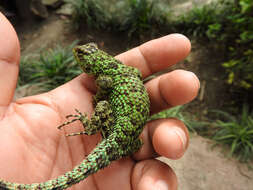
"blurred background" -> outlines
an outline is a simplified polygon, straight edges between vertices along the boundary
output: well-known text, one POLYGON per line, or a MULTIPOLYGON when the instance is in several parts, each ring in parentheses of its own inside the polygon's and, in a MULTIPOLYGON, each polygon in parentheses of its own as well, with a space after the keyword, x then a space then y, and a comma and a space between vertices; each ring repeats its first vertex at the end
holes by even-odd
POLYGON ((253 0, 108 0, 104 1, 92 0, 0 0, 0 11, 10 20, 17 32, 21 45, 21 57, 19 78, 15 98, 36 94, 50 90, 70 80, 82 72, 74 62, 71 50, 76 44, 83 44, 89 42, 95 42, 103 49, 114 56, 118 54, 152 39, 172 33, 181 33, 187 36, 192 42, 192 52, 185 60, 174 66, 144 80, 147 81, 158 75, 177 69, 184 69, 194 72, 200 78, 201 86, 198 96, 193 102, 164 111, 152 117, 161 118, 176 117, 184 121, 190 131, 191 140, 189 149, 184 157, 176 162, 163 158, 159 158, 173 167, 179 178, 179 189, 186 190, 196 190, 200 189, 211 190, 215 189, 228 190, 248 190, 253 189, 253 104, 253 0))

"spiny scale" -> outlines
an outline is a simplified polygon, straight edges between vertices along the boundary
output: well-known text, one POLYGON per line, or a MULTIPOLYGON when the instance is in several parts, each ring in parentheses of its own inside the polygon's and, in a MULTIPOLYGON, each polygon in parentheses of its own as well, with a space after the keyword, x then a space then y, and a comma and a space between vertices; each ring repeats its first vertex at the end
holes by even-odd
POLYGON ((76 60, 85 73, 95 76, 98 89, 97 93, 94 98, 95 110, 90 120, 83 114, 77 110, 77 114, 68 116, 73 118, 72 120, 64 123, 59 128, 78 120, 83 124, 84 130, 77 134, 93 135, 97 132, 101 132, 103 139, 83 161, 71 171, 64 174, 55 179, 40 183, 32 184, 20 184, 8 182, 0 179, 0 189, 5 190, 58 190, 68 188, 84 179, 90 175, 107 166, 113 161, 132 154, 140 149, 142 145, 139 136, 149 116, 149 99, 141 78, 141 73, 135 68, 123 64, 106 53, 98 49, 95 44, 91 43, 90 44, 74 47, 73 52, 76 60))

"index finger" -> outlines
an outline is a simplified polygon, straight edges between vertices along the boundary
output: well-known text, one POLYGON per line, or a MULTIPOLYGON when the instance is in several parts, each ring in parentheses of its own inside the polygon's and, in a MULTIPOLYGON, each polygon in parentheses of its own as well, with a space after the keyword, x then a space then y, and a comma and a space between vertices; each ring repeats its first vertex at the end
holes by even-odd
POLYGON ((9 104, 13 99, 14 92, 16 87, 16 84, 18 76, 18 67, 20 55, 20 50, 18 38, 14 29, 10 23, 2 13, 0 11, 0 92, 1 90, 0 97, 0 114, 1 116, 3 110, 5 110, 5 107, 9 105, 9 104))
POLYGON ((184 35, 178 34, 171 34, 166 36, 147 42, 137 47, 116 56, 117 59, 121 60, 124 64, 138 68, 141 72, 144 78, 159 71, 163 70, 173 65, 182 60, 189 54, 191 47, 190 41, 184 35))

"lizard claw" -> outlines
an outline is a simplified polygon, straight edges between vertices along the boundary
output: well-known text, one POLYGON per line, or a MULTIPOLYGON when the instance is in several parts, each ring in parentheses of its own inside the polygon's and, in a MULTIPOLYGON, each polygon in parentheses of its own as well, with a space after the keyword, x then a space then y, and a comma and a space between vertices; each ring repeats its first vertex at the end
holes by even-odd
POLYGON ((81 120, 82 117, 87 117, 87 115, 86 114, 82 114, 79 110, 75 109, 75 111, 78 113, 74 115, 72 114, 66 116, 66 119, 73 118, 72 120, 65 122, 56 128, 60 129, 64 126, 69 125, 69 124, 74 122, 78 120, 81 120))
POLYGON ((84 131, 80 131, 82 132, 71 133, 66 135, 66 137, 73 136, 81 135, 86 134, 88 134, 84 131))

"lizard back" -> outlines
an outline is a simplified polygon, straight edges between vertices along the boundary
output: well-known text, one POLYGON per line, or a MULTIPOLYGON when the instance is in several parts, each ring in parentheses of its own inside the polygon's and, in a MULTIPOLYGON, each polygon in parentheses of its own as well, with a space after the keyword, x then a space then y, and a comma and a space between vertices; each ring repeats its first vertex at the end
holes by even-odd
POLYGON ((139 136, 149 116, 149 108, 150 104, 148 94, 141 79, 141 73, 135 68, 123 64, 108 54, 98 49, 96 45, 92 43, 81 46, 77 46, 73 51, 76 60, 85 73, 93 75, 96 79, 98 90, 94 98, 95 109, 93 114, 90 119, 84 114, 77 110, 77 115, 69 115, 75 119, 64 123, 57 128, 60 128, 77 120, 80 120, 84 127, 84 131, 72 135, 72 136, 81 134, 92 135, 99 131, 101 132, 103 139, 85 159, 71 171, 65 173, 55 179, 40 183, 28 184, 20 184, 10 182, 0 179, 0 189, 7 190, 54 190, 65 189, 81 181, 90 175, 107 166, 113 161, 117 160, 125 156, 129 156, 140 149, 142 145, 139 136))

